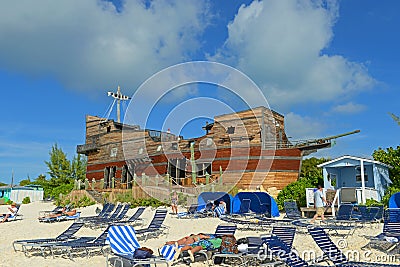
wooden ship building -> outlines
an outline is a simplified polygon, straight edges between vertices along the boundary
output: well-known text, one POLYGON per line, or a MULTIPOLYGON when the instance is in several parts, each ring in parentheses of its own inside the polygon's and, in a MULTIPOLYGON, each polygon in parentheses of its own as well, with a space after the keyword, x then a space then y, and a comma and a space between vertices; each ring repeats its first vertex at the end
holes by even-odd
MULTIPOLYGON (((103 188, 115 188, 130 189, 138 177, 146 176, 148 180, 169 178, 173 186, 193 187, 210 182, 215 182, 235 186, 240 189, 255 189, 262 186, 267 189, 273 187, 280 190, 290 183, 298 180, 302 157, 323 148, 330 147, 332 139, 352 133, 326 138, 296 143, 290 143, 285 132, 284 116, 265 107, 258 107, 238 112, 214 116, 214 122, 204 126, 205 134, 197 138, 185 139, 181 136, 156 130, 144 129, 137 125, 129 125, 96 116, 86 115, 86 140, 85 144, 77 146, 77 153, 85 154, 88 160, 86 177, 90 181, 103 181, 103 188)), ((157 180, 153 185, 157 186, 162 183, 157 180)))

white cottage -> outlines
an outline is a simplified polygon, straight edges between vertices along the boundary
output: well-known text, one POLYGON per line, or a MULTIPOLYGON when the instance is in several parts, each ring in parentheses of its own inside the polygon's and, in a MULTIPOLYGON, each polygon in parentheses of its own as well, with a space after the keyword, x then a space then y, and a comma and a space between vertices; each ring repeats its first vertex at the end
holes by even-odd
POLYGON ((369 159, 345 155, 319 165, 317 166, 323 168, 324 186, 327 189, 336 190, 334 203, 344 203, 365 204, 367 199, 372 199, 380 201, 391 181, 389 178, 389 170, 390 166, 381 162, 369 159))

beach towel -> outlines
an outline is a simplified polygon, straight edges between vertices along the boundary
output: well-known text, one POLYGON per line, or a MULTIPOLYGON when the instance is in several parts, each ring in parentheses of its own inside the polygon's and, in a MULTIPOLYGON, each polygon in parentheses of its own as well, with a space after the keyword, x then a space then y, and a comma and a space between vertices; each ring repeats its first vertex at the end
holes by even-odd
POLYGON ((160 253, 162 257, 166 259, 166 260, 170 262, 174 260, 177 252, 176 250, 176 246, 174 245, 165 245, 160 249, 160 253))
POLYGON ((137 240, 135 232, 133 227, 128 225, 121 225, 117 226, 110 226, 107 237, 107 241, 110 245, 113 252, 118 255, 123 255, 133 257, 137 248, 140 248, 140 245, 137 240))

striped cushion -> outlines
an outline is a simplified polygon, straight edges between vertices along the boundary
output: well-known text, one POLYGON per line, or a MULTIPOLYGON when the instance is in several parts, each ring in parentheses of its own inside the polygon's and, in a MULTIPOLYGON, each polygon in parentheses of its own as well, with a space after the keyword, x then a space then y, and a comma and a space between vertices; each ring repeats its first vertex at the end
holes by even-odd
POLYGON ((215 211, 218 217, 219 216, 225 214, 225 209, 221 206, 217 206, 215 209, 215 211))
POLYGON ((128 225, 119 225, 121 226, 113 225, 115 226, 110 226, 107 237, 107 240, 112 250, 115 254, 133 256, 136 249, 140 248, 140 244, 139 244, 133 227, 128 225))
POLYGON ((168 261, 173 261, 176 253, 175 246, 173 245, 165 245, 161 248, 160 252, 161 256, 165 258, 168 261))

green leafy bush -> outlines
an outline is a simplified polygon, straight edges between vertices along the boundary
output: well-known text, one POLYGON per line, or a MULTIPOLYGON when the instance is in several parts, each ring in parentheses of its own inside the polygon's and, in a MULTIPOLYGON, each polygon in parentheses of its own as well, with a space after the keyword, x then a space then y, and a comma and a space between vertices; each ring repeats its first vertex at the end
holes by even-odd
POLYGON ((58 199, 55 202, 57 206, 63 206, 70 205, 73 207, 77 208, 89 206, 96 204, 96 202, 86 196, 83 196, 83 197, 71 199, 70 198, 58 199))
POLYGON ((29 204, 31 201, 29 196, 25 197, 22 201, 22 204, 29 204))
POLYGON ((382 198, 381 203, 386 207, 388 207, 389 200, 392 195, 396 193, 400 192, 400 188, 395 186, 389 186, 385 193, 385 194, 382 198))
POLYGON ((365 204, 367 207, 380 206, 382 205, 382 203, 373 199, 367 199, 366 202, 366 204, 365 204))
POLYGON ((317 158, 314 157, 303 160, 299 180, 288 185, 284 189, 279 192, 277 199, 278 208, 283 211, 284 207, 284 201, 287 199, 295 199, 299 207, 305 207, 307 203, 306 202, 306 188, 315 188, 319 184, 323 185, 323 180, 322 169, 316 166, 327 161, 327 159, 321 158, 317 158))
POLYGON ((148 207, 150 206, 155 208, 168 205, 164 202, 158 200, 154 198, 134 198, 132 192, 128 192, 124 193, 119 193, 115 195, 113 202, 120 202, 131 203, 131 208, 140 207, 138 206, 148 207))
POLYGON ((283 210, 284 208, 284 201, 288 199, 294 199, 297 203, 299 207, 305 207, 306 205, 306 188, 313 188, 317 186, 314 181, 305 178, 301 178, 301 179, 288 185, 284 189, 280 191, 277 197, 277 202, 279 210, 283 210))

